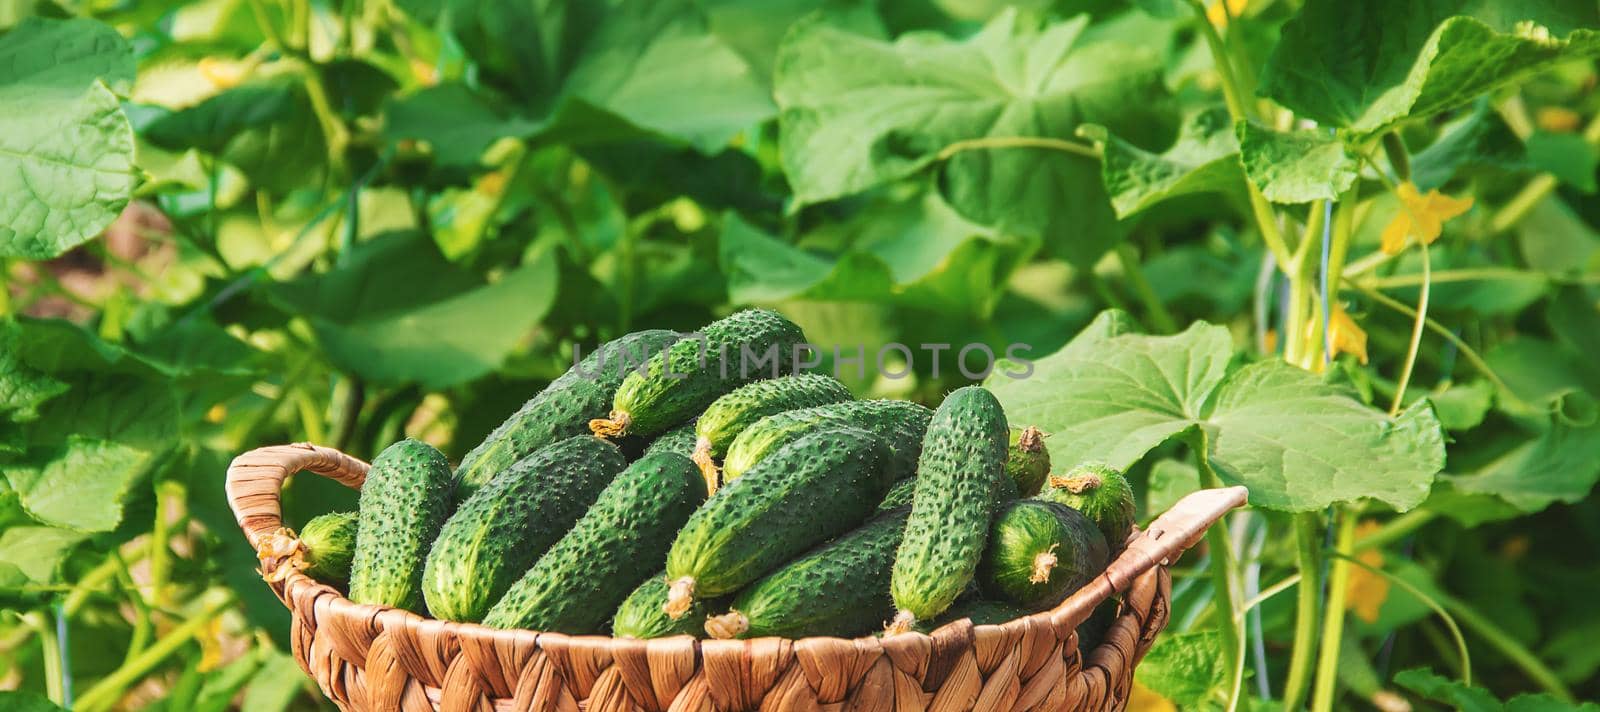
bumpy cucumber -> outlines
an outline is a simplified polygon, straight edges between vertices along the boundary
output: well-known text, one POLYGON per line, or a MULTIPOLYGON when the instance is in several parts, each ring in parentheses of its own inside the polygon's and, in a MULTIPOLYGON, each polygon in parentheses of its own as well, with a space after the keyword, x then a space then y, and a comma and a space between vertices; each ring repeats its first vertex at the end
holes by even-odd
POLYGON ((359 516, 356 512, 338 512, 320 515, 312 519, 300 530, 299 538, 305 549, 304 559, 307 565, 305 572, 317 580, 330 583, 344 583, 348 581, 356 545, 359 516))
POLYGON ((796 638, 816 635, 857 636, 879 629, 893 612, 893 603, 886 594, 894 558, 910 509, 902 508, 879 516, 851 532, 787 564, 742 590, 734 599, 727 614, 709 618, 704 629, 712 638, 750 638, 773 636, 796 638))
POLYGON ((487 436, 484 441, 464 456, 456 471, 457 489, 455 501, 463 501, 495 475, 530 454, 557 441, 589 432, 588 421, 603 417, 609 412, 612 397, 627 374, 679 339, 679 333, 668 330, 647 330, 632 333, 603 344, 532 398, 487 436))
POLYGON ((837 429, 812 433, 779 449, 741 477, 716 491, 680 531, 668 554, 666 572, 671 585, 667 613, 680 617, 694 599, 713 597, 734 592, 820 542, 854 528, 868 518, 892 482, 887 475, 888 448, 880 438, 859 430, 837 429))
POLYGON ((440 452, 425 443, 408 439, 389 446, 374 459, 360 492, 356 551, 351 564, 349 598, 358 603, 375 604, 420 611, 421 566, 448 513, 452 480, 448 462, 440 452))
POLYGON ((1012 432, 1006 467, 1007 474, 1016 485, 1020 496, 1031 496, 1038 493, 1045 482, 1050 470, 1050 457, 1044 441, 1044 435, 1037 427, 1027 426, 1021 430, 1012 432))
POLYGON ((645 455, 649 455, 661 452, 670 452, 680 454, 686 457, 692 457, 696 445, 695 422, 690 422, 679 426, 665 432, 653 439, 646 448, 645 455))
POLYGON ((991 515, 1002 486, 1009 433, 1003 408, 991 393, 976 385, 952 391, 936 410, 927 429, 919 461, 912 511, 903 540, 897 552, 890 590, 898 610, 890 632, 909 631, 917 619, 932 619, 946 610, 973 579, 987 539, 991 515))
POLYGON ((1051 476, 1045 488, 1037 498, 1057 502, 1084 514, 1099 528, 1112 551, 1118 551, 1123 547, 1136 521, 1136 506, 1131 485, 1121 472, 1104 464, 1088 463, 1074 468, 1063 476, 1051 476))
POLYGON ((442 528, 425 563, 422 588, 430 613, 440 619, 476 622, 545 551, 570 529, 606 486, 627 465, 621 452, 612 444, 584 434, 554 443, 515 463, 463 502, 442 528))
POLYGON ((906 478, 895 482, 879 504, 877 511, 885 512, 903 507, 909 507, 912 503, 915 490, 915 478, 906 478))
POLYGON ((612 620, 612 634, 619 638, 646 639, 684 635, 703 636, 709 608, 708 602, 696 600, 684 615, 675 620, 664 612, 670 591, 664 570, 652 576, 636 588, 619 607, 612 620))
POLYGON ((688 457, 664 451, 635 461, 604 489, 588 512, 506 592, 482 620, 485 625, 501 628, 521 628, 577 634, 596 634, 629 592, 660 566, 673 537, 706 495, 698 469, 688 457))
POLYGON ((978 572, 978 580, 985 597, 1009 602, 1034 610, 1041 610, 1055 605, 1104 570, 1108 559, 1108 550, 1102 534, 1091 521, 1078 512, 1054 502, 1030 499, 1015 502, 995 519, 978 572))
POLYGON ((736 478, 779 447, 803 435, 820 429, 836 427, 852 427, 872 433, 884 439, 891 451, 891 477, 901 479, 914 474, 932 411, 916 403, 892 400, 865 400, 844 402, 785 412, 763 418, 742 432, 729 447, 723 462, 721 478, 724 483, 736 478))
POLYGON ((918 629, 924 632, 930 632, 951 622, 965 618, 970 619, 973 625, 1000 625, 1030 614, 1029 610, 1008 602, 988 600, 979 598, 971 598, 958 602, 931 623, 919 624, 918 629))
POLYGON ((847 387, 832 377, 812 374, 803 374, 750 383, 720 397, 710 405, 698 419, 695 431, 697 436, 694 459, 704 473, 710 489, 715 490, 717 469, 714 459, 724 456, 729 445, 740 433, 764 417, 788 411, 848 401, 854 398, 847 387))
POLYGON ((779 374, 791 368, 795 347, 805 341, 800 328, 774 311, 750 308, 703 327, 698 334, 679 341, 650 360, 647 371, 628 373, 615 394, 609 416, 590 421, 592 432, 605 438, 625 435, 652 436, 696 416, 720 396, 748 382, 772 375, 773 368, 754 361, 774 356, 779 374))

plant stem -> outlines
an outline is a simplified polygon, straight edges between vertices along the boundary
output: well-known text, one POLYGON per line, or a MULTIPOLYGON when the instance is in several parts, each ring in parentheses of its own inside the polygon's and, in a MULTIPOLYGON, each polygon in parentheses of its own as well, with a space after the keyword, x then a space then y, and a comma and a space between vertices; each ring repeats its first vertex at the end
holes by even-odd
POLYGON ((153 626, 150 608, 146 603, 143 594, 132 577, 129 569, 119 553, 112 552, 111 557, 117 565, 116 571, 118 580, 134 613, 134 629, 130 637, 129 648, 123 663, 132 659, 144 650, 149 641, 153 626))
MULTIPOLYGON (((1489 224, 1490 235, 1497 235, 1508 231, 1515 226, 1523 219, 1558 186, 1559 182, 1552 174, 1544 173, 1532 179, 1514 196, 1495 213, 1489 224)), ((1597 114, 1584 129, 1582 136, 1586 142, 1593 146, 1600 145, 1600 114, 1597 114)))
POLYGON ((12 303, 10 293, 10 261, 0 257, 0 320, 12 316, 12 303))
MULTIPOLYGON (((1234 712, 1238 707, 1242 692, 1245 645, 1244 625, 1240 619, 1241 595, 1235 583, 1238 564, 1233 554, 1231 538, 1228 533, 1226 519, 1219 519, 1206 533, 1217 614, 1226 641, 1225 652, 1229 670, 1226 685, 1228 692, 1227 712, 1234 712)), ((1196 429, 1190 438, 1202 487, 1221 487, 1222 482, 1210 465, 1207 437, 1203 430, 1196 429)))
POLYGON ((1430 294, 1431 260, 1427 242, 1419 243, 1422 259, 1423 281, 1420 287, 1417 309, 1407 353, 1397 385, 1395 395, 1389 410, 1390 417, 1397 415, 1403 406, 1405 393, 1413 372, 1425 324, 1430 294))
POLYGON ((1254 597, 1245 601, 1235 620, 1241 620, 1246 613, 1257 606, 1287 589, 1300 583, 1303 577, 1299 573, 1295 573, 1288 576, 1284 579, 1263 590, 1254 597))
POLYGON ((1382 136, 1382 146, 1397 177, 1402 181, 1410 180, 1410 168, 1408 155, 1403 141, 1396 131, 1390 131, 1382 136))
POLYGON ((1097 160, 1101 159, 1102 153, 1092 146, 1074 141, 1048 137, 1012 136, 1003 137, 985 137, 955 141, 941 149, 934 159, 942 162, 963 151, 976 150, 1018 148, 1033 148, 1059 151, 1097 160))
POLYGON ((1117 246, 1116 251, 1119 261, 1128 280, 1134 291, 1145 307, 1149 320, 1156 331, 1165 334, 1176 333, 1177 327, 1175 319, 1156 293, 1143 271, 1137 254, 1130 242, 1124 241, 1117 246))
POLYGON ((1386 571, 1368 564, 1352 556, 1337 554, 1338 560, 1354 565, 1385 579, 1393 585, 1404 590, 1433 610, 1442 620, 1450 632, 1456 647, 1457 654, 1461 661, 1461 672, 1462 682, 1469 687, 1472 683, 1470 654, 1460 629, 1455 620, 1439 601, 1411 583, 1386 571))
POLYGON ((1297 590, 1296 627, 1283 697, 1283 709, 1288 712, 1300 709, 1308 689, 1317 638, 1316 623, 1318 619, 1322 592, 1322 560, 1323 528, 1318 514, 1313 511, 1294 515, 1294 527, 1300 583, 1297 590))
POLYGON ((1332 709, 1336 689, 1339 649, 1344 627, 1344 617, 1350 569, 1347 556, 1352 547, 1357 514, 1336 505, 1335 510, 1336 523, 1335 560, 1330 564, 1327 602, 1324 610, 1322 636, 1312 698, 1312 712, 1328 712, 1332 709))
MULTIPOLYGON (((172 557, 170 548, 171 520, 175 519, 172 505, 184 497, 185 489, 182 483, 175 480, 161 480, 155 486, 155 519, 152 529, 149 553, 150 561, 150 601, 156 608, 167 604, 167 584, 170 579, 172 557)), ((122 567, 120 557, 112 556, 113 562, 122 567)))
POLYGON ((1438 515, 1430 510, 1416 509, 1389 520, 1377 530, 1356 540, 1351 553, 1356 553, 1383 546, 1408 536, 1435 519, 1438 515))
POLYGON ((206 606, 196 615, 164 635, 142 653, 99 681, 80 697, 76 712, 94 712, 112 707, 131 686, 192 639, 236 601, 235 596, 230 592, 214 602, 206 606))
MULTIPOLYGON (((1516 404, 1527 406, 1511 391, 1507 385, 1487 363, 1480 354, 1452 331, 1430 318, 1425 320, 1427 328, 1451 343, 1470 364, 1494 384, 1503 397, 1514 399, 1516 404)), ((1417 316, 1418 312, 1410 307, 1375 290, 1345 278, 1344 284, 1360 292, 1376 302, 1409 316, 1417 316)))
POLYGON ((27 626, 33 629, 39 639, 41 647, 41 658, 44 671, 47 695, 50 700, 58 705, 66 705, 64 678, 59 643, 53 622, 43 611, 35 610, 28 613, 22 617, 27 626))
POLYGON ((1552 695, 1568 703, 1576 701, 1573 693, 1545 663, 1513 637, 1496 625, 1493 621, 1465 603, 1441 591, 1438 602, 1464 627, 1477 635, 1521 669, 1530 679, 1552 695))

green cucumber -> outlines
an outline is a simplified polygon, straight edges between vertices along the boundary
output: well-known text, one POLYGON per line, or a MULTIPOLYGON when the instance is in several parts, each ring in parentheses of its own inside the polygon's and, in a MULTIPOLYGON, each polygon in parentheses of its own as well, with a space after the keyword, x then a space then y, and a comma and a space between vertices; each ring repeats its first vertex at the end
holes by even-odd
POLYGON ((522 406, 486 437, 484 441, 465 455, 456 470, 457 490, 454 501, 462 502, 494 476, 535 451, 566 438, 589 433, 588 424, 591 419, 604 417, 609 411, 612 397, 626 376, 653 356, 681 338, 677 332, 666 330, 646 330, 632 333, 603 344, 522 406))
POLYGON ((782 447, 738 479, 719 489, 687 522, 674 541, 667 558, 666 574, 671 584, 667 613, 675 618, 683 615, 693 600, 732 593, 817 544, 865 522, 890 485, 887 473, 888 448, 880 438, 859 430, 835 429, 815 432, 782 447))
POLYGON ((879 504, 877 510, 879 512, 885 512, 903 507, 909 507, 912 503, 915 490, 915 478, 906 478, 895 482, 879 504))
POLYGON ((973 625, 1000 625, 1031 614, 1030 610, 1008 602, 990 600, 979 598, 970 598, 956 603, 931 623, 919 626, 921 632, 930 632, 950 623, 962 619, 970 619, 973 625))
POLYGON ((452 480, 448 462, 440 452, 424 442, 407 439, 390 445, 373 460, 360 492, 356 550, 351 563, 349 598, 355 602, 420 611, 421 566, 448 513, 452 480))
POLYGON ((322 582, 343 584, 348 582, 356 544, 359 516, 356 512, 339 512, 320 515, 309 520, 299 533, 299 538, 305 549, 304 560, 307 565, 306 574, 322 582))
POLYGON ((774 311, 750 308, 710 324, 653 357, 645 370, 629 373, 617 390, 608 417, 591 420, 590 429, 597 435, 610 438, 625 435, 652 436, 693 418, 722 395, 748 382, 790 371, 796 347, 805 341, 800 328, 774 311))
POLYGON ((779 447, 803 435, 823 428, 850 427, 866 431, 883 438, 891 450, 891 476, 897 480, 914 475, 923 439, 933 412, 920 404, 894 400, 851 401, 785 412, 763 418, 742 432, 729 447, 723 462, 721 478, 724 483, 738 477, 779 447))
POLYGON ((1078 640, 1078 649, 1081 655, 1099 646, 1104 640, 1105 636, 1114 624, 1120 611, 1120 601, 1116 595, 1098 604, 1087 619, 1076 628, 1076 632, 1078 640))
POLYGON ((1110 555, 1103 536, 1091 521, 1080 513, 1056 502, 1029 499, 1014 502, 994 520, 978 573, 979 585, 986 597, 1009 602, 1034 610, 1041 610, 1056 605, 1105 569, 1110 555))
POLYGON ((708 619, 704 629, 713 638, 752 638, 770 636, 796 638, 819 635, 851 637, 870 633, 881 628, 895 609, 887 593, 895 552, 903 533, 909 509, 902 508, 879 516, 851 532, 787 564, 742 590, 733 600, 728 613, 708 619))
POLYGON ((645 451, 646 456, 660 452, 672 452, 688 457, 692 456, 696 445, 695 422, 691 421, 667 431, 656 437, 650 442, 645 451))
POLYGON ((1002 407, 990 392, 978 386, 968 386, 951 392, 934 413, 922 444, 911 515, 904 538, 897 552, 890 590, 898 610, 889 632, 909 631, 917 620, 930 620, 944 612, 973 580, 988 536, 990 520, 1005 480, 1008 428, 1002 407))
POLYGON ((1123 474, 1116 469, 1100 463, 1087 463, 1075 467, 1063 476, 1051 476, 1045 488, 1036 498, 1057 502, 1082 513, 1099 528, 1112 551, 1120 551, 1131 533, 1136 521, 1136 506, 1131 485, 1123 474))
POLYGON ((681 635, 702 636, 710 607, 706 601, 695 600, 684 615, 676 619, 668 616, 664 610, 668 600, 669 588, 664 570, 654 575, 638 586, 619 607, 612 620, 611 631, 615 637, 633 639, 649 639, 681 635))
POLYGON ((592 436, 582 435, 557 442, 517 462, 468 498, 444 524, 427 558, 422 577, 422 587, 429 611, 439 619, 476 622, 584 513, 613 478, 627 466, 624 457, 614 445, 592 436))
POLYGON ((688 457, 664 451, 635 461, 605 488, 588 512, 506 592, 482 620, 484 625, 499 628, 520 628, 576 634, 596 634, 629 592, 660 566, 673 536, 706 497, 699 470, 688 457))
POLYGON ((1007 474, 1016 485, 1020 496, 1031 496, 1038 493, 1045 482, 1050 470, 1050 457, 1045 445, 1043 433, 1036 427, 1030 425, 1019 431, 1012 431, 1006 466, 1007 474))
POLYGON ((729 444, 748 427, 767 416, 789 411, 853 400, 853 396, 847 387, 835 379, 824 375, 802 374, 751 383, 718 398, 699 417, 695 430, 697 438, 693 457, 704 473, 710 490, 714 492, 717 482, 717 468, 714 459, 725 455, 729 444))

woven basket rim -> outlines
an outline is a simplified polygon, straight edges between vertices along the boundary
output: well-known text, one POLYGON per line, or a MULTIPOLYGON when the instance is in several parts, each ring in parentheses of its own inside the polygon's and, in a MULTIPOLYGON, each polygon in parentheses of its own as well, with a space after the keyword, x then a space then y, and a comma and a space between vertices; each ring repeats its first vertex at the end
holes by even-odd
MULTIPOLYGON (((951 628, 1016 632, 1042 624, 1066 633, 1080 625, 1103 600, 1126 591, 1135 580, 1155 567, 1170 565, 1220 517, 1246 503, 1249 491, 1240 485, 1192 492, 1142 530, 1136 526, 1119 555, 1102 572, 1055 607, 997 624, 972 624, 969 619, 956 620, 930 632, 912 631, 891 636, 781 638, 777 637, 723 640, 682 635, 651 639, 621 638, 603 635, 493 628, 476 623, 441 620, 394 607, 353 602, 335 587, 293 569, 282 577, 282 601, 292 608, 301 597, 329 599, 316 603, 342 609, 341 614, 366 619, 386 618, 385 624, 401 623, 422 633, 445 632, 487 640, 519 641, 531 638, 546 641, 642 648, 668 641, 692 641, 697 648, 743 645, 755 640, 780 640, 792 643, 868 645, 889 651, 900 647, 923 646, 951 628)), ((281 483, 288 475, 309 470, 358 490, 370 464, 335 449, 302 442, 254 449, 235 458, 228 468, 227 495, 237 521, 253 548, 259 550, 263 536, 284 526, 281 520, 281 483), (249 470, 274 465, 284 474, 265 477, 279 484, 268 493, 241 491, 249 470), (261 514, 264 494, 270 511, 261 514), (268 524, 251 524, 263 518, 268 524)), ((284 560, 263 556, 261 574, 269 578, 284 560)))

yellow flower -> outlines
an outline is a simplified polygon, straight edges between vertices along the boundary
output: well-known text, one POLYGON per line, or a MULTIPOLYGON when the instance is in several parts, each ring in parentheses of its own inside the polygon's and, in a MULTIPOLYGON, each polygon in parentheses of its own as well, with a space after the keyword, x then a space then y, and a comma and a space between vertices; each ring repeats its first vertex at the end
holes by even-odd
MULTIPOLYGON (((1368 623, 1374 623, 1378 620, 1382 606, 1386 600, 1390 589, 1390 583, 1388 579, 1359 566, 1351 566, 1346 590, 1347 598, 1347 608, 1353 611, 1355 615, 1368 623)), ((1363 563, 1375 569, 1381 569, 1384 559, 1381 550, 1375 547, 1360 553, 1356 558, 1363 563)), ((1367 535, 1381 527, 1377 522, 1369 520, 1357 525, 1357 539, 1367 535)))
POLYGON ((1545 131, 1561 133, 1576 131, 1582 120, 1581 114, 1569 108, 1556 106, 1549 106, 1539 109, 1536 115, 1536 122, 1539 128, 1545 131))
POLYGON ((1388 226, 1383 230, 1381 248, 1385 254, 1398 255, 1406 246, 1408 238, 1414 238, 1422 244, 1431 244, 1440 236, 1443 222, 1466 212, 1473 204, 1473 198, 1458 199, 1443 195, 1436 189, 1430 190, 1426 195, 1420 194, 1413 182, 1407 181, 1398 186, 1397 192, 1402 207, 1388 226))
POLYGON ((1341 305, 1335 304, 1330 314, 1328 325, 1329 341, 1334 353, 1347 353, 1355 355, 1363 366, 1368 363, 1367 342, 1367 334, 1358 326, 1341 305))
POLYGON ((197 67, 200 74, 217 89, 223 90, 231 88, 240 84, 244 77, 245 69, 243 64, 211 57, 206 57, 199 60, 197 67))
POLYGON ((1176 707, 1174 703, 1142 684, 1137 679, 1133 682, 1126 709, 1130 712, 1176 712, 1176 707))
POLYGON ((420 84, 424 86, 433 86, 437 84, 439 78, 437 68, 432 64, 423 61, 419 59, 411 59, 408 63, 414 79, 420 84))
POLYGON ((1207 5, 1207 18, 1210 23, 1219 28, 1225 27, 1229 22, 1231 18, 1239 17, 1248 5, 1249 0, 1214 0, 1207 5))

